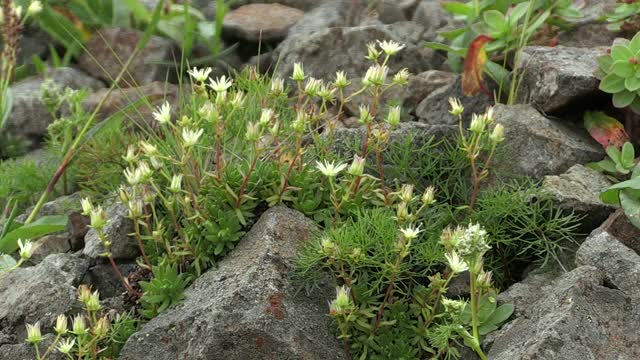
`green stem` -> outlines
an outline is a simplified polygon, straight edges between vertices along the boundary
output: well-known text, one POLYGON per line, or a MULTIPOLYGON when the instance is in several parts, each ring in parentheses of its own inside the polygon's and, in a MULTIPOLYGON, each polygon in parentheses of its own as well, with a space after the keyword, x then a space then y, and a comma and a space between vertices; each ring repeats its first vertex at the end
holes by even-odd
POLYGON ((473 336, 475 340, 475 344, 474 348, 477 354, 482 360, 487 360, 486 356, 482 350, 480 344, 480 340, 478 328, 478 321, 477 317, 478 307, 478 298, 476 282, 476 274, 470 271, 470 284, 471 310, 472 326, 473 336))

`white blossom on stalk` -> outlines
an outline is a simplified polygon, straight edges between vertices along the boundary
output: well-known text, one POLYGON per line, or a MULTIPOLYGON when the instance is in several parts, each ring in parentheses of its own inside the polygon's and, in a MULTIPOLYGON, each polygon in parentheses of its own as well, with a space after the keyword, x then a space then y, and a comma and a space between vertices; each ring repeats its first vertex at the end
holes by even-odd
POLYGON ((372 61, 376 61, 380 57, 381 53, 377 48, 375 43, 371 42, 372 43, 367 44, 368 55, 365 58, 372 61))
POLYGON ((259 121, 260 125, 265 126, 269 123, 274 116, 274 111, 271 109, 266 108, 262 109, 261 114, 259 121))
POLYGON ((152 115, 156 121, 157 121, 162 124, 165 124, 171 121, 171 109, 170 105, 168 101, 165 101, 161 106, 157 108, 157 110, 152 113, 152 115))
POLYGON ((399 125, 401 117, 401 108, 398 104, 398 106, 392 106, 390 110, 387 117, 386 121, 391 127, 395 127, 399 125))
POLYGON ((464 112, 464 108, 460 100, 457 98, 450 97, 448 100, 451 109, 449 113, 455 116, 459 116, 460 115, 464 112))
POLYGON ((41 1, 35 0, 37 1, 32 1, 30 5, 28 6, 27 11, 27 15, 33 15, 37 14, 41 12, 43 8, 41 1))
POLYGON ((223 75, 215 80, 211 79, 210 82, 209 86, 215 91, 219 93, 227 91, 233 84, 233 80, 223 75))
POLYGON ((322 80, 314 79, 316 78, 311 77, 307 82, 304 90, 307 95, 312 97, 317 95, 322 85, 322 80))
POLYGON ((60 341, 60 342, 57 347, 57 350, 63 354, 69 354, 73 349, 75 345, 75 338, 67 338, 65 339, 60 341))
POLYGON ((336 74, 336 79, 334 83, 334 85, 338 88, 344 88, 351 84, 351 83, 347 78, 346 73, 343 71, 338 71, 336 74))
POLYGON ((184 146, 188 148, 193 146, 197 144, 199 139, 203 133, 205 129, 200 129, 196 131, 184 128, 183 127, 182 133, 182 137, 184 146))
POLYGON ((245 95, 243 92, 239 91, 237 92, 236 92, 232 100, 231 101, 232 106, 237 107, 241 106, 244 103, 245 95))
POLYGON ((171 178, 170 191, 176 193, 177 193, 181 191, 181 187, 183 175, 181 174, 177 174, 179 175, 173 175, 172 180, 171 178))
POLYGON ((213 70, 209 67, 203 69, 199 69, 195 67, 188 71, 189 75, 195 80, 201 83, 203 83, 207 80, 209 76, 212 71, 213 70))
POLYGON ((381 49, 389 56, 391 56, 395 54, 404 48, 405 48, 406 45, 391 40, 379 41, 380 40, 377 41, 381 49))
POLYGON ((81 206, 83 211, 83 215, 89 215, 91 211, 92 209, 93 211, 93 206, 90 199, 87 197, 81 199, 81 206))
POLYGON ((316 161, 316 166, 319 171, 324 175, 328 177, 334 177, 336 176, 343 170, 347 167, 347 164, 338 163, 337 165, 332 162, 325 161, 323 162, 316 161))
POLYGON ((26 341, 31 344, 37 344, 40 342, 44 340, 44 339, 41 334, 40 326, 40 322, 36 322, 36 323, 32 325, 30 324, 26 324, 27 333, 27 337, 26 341))
POLYGON ((271 86, 270 90, 273 95, 277 96, 283 93, 284 89, 284 81, 283 79, 278 77, 274 77, 271 81, 271 86))
POLYGON ((369 68, 366 73, 362 81, 365 86, 380 86, 385 83, 388 71, 388 67, 381 65, 374 65, 369 68))
POLYGON ((407 84, 409 79, 410 74, 408 70, 405 68, 400 71, 394 75, 393 82, 398 85, 402 86, 407 84))
POLYGON ((27 240, 18 239, 17 243, 18 243, 20 259, 25 260, 29 259, 31 256, 33 249, 33 245, 31 241, 27 240))
POLYGON ((409 226, 411 227, 401 228, 400 231, 405 239, 409 241, 415 239, 423 230, 420 229, 420 226, 416 227, 409 226))
POLYGON ((458 255, 456 251, 452 251, 450 252, 445 254, 445 257, 448 263, 449 267, 454 274, 456 273, 460 273, 465 271, 468 270, 468 266, 462 258, 458 255))
POLYGON ((293 73, 291 79, 298 82, 303 81, 306 77, 303 69, 303 65, 300 63, 295 62, 294 65, 293 73))

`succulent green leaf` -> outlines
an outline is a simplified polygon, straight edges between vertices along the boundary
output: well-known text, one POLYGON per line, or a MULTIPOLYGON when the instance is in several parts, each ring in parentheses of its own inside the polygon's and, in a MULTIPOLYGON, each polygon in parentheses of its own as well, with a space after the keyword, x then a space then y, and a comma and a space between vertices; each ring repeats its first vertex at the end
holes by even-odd
POLYGON ((620 203, 623 209, 625 214, 631 223, 636 227, 640 228, 640 198, 638 197, 639 193, 627 190, 620 191, 620 203))
POLYGON ((4 272, 5 272, 14 267, 17 263, 14 259, 14 258, 8 255, 0 253, 0 275, 4 272))
POLYGON ((611 51, 611 55, 614 61, 624 61, 628 62, 629 59, 634 56, 634 53, 626 46, 620 45, 616 45, 612 47, 611 51))
POLYGON ((486 24, 492 28, 498 30, 504 29, 507 24, 504 14, 496 10, 488 10, 483 13, 483 18, 486 24))
POLYGON ((609 190, 614 190, 618 189, 620 190, 627 189, 640 190, 640 177, 637 177, 621 182, 610 187, 609 190))
POLYGON ((614 94, 613 95, 613 105, 618 108, 623 108, 629 106, 634 100, 636 96, 636 93, 625 90, 621 91, 614 94))
POLYGON ((640 114, 640 97, 636 97, 636 98, 633 103, 629 106, 632 111, 637 114, 640 114))
POLYGON ((624 78, 635 77, 635 70, 633 64, 629 63, 628 60, 616 60, 613 64, 611 70, 617 75, 624 78))
POLYGON ((497 325, 501 324, 508 319, 513 314, 514 310, 514 304, 504 304, 495 309, 495 310, 487 320, 487 322, 497 325))
POLYGON ((613 64, 613 59, 610 55, 606 55, 598 58, 598 63, 601 70, 606 73, 609 73, 613 64))
POLYGON ((68 220, 67 216, 59 216, 45 216, 29 224, 17 228, 7 233, 0 241, 0 252, 11 253, 18 249, 17 239, 22 239, 29 240, 55 232, 65 230, 68 220))
POLYGON ((639 32, 632 38, 628 46, 629 46, 629 49, 634 53, 638 53, 640 50, 640 32, 639 32))
POLYGON ((636 91, 640 89, 640 78, 639 78, 635 76, 630 76, 625 79, 625 88, 630 91, 636 91))
POLYGON ((443 9, 448 12, 455 15, 469 15, 473 12, 473 7, 467 4, 456 2, 446 2, 442 4, 443 9))
POLYGON ((629 142, 626 142, 623 146, 620 160, 622 166, 627 169, 631 169, 634 165, 635 153, 633 145, 629 142))
POLYGON ((601 90, 607 93, 614 94, 621 91, 625 90, 625 79, 613 73, 611 73, 603 78, 599 86, 600 90, 601 90))
POLYGON ((616 189, 608 189, 600 194, 600 199, 603 203, 613 205, 620 205, 620 200, 619 198, 620 190, 616 189))

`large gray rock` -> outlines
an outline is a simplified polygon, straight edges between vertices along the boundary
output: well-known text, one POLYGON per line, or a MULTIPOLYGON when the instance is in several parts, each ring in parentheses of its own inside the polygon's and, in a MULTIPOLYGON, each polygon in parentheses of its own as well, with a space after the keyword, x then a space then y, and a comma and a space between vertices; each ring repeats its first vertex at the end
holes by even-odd
POLYGON ((27 78, 12 85, 10 89, 13 99, 13 105, 12 110, 7 122, 5 130, 14 135, 29 139, 38 140, 42 138, 47 132, 47 127, 54 120, 46 106, 41 102, 41 88, 46 79, 50 79, 54 84, 63 89, 67 87, 74 89, 79 89, 86 88, 90 90, 96 90, 105 86, 101 82, 76 69, 63 67, 49 70, 43 75, 39 75, 27 78))
POLYGON ((499 148, 498 157, 494 163, 495 168, 506 175, 528 176, 540 180, 546 175, 560 174, 577 163, 585 163, 600 160, 604 155, 603 149, 581 128, 571 126, 551 120, 543 116, 530 105, 496 105, 494 109, 494 120, 505 127, 505 140, 499 148))
POLYGON ((637 227, 630 222, 628 217, 625 215, 624 211, 621 207, 607 219, 600 227, 604 231, 615 237, 618 241, 627 247, 640 254, 640 228, 637 227))
POLYGON ((223 26, 223 34, 231 38, 240 39, 251 42, 270 41, 279 41, 285 38, 290 28, 298 22, 303 16, 304 12, 298 9, 281 5, 282 4, 253 4, 245 5, 231 11, 225 15, 223 26))
MULTIPOLYGON (((601 272, 593 266, 582 266, 556 279, 550 284, 537 288, 538 300, 519 310, 522 314, 496 333, 487 355, 491 360, 512 360, 516 359, 547 360, 621 359, 625 360, 638 359, 640 355, 640 307, 636 306, 637 299, 633 299, 620 290, 610 288, 606 283, 601 272)), ((520 291, 517 287, 506 291, 520 291)))
POLYGON ((585 265, 590 265, 599 269, 604 275, 608 283, 625 294, 636 299, 640 299, 640 255, 624 245, 613 236, 603 229, 597 229, 585 240, 576 253, 576 265, 580 266, 585 265))
POLYGON ((432 0, 420 0, 413 14, 412 21, 413 21, 424 27, 430 32, 435 33, 436 31, 454 23, 454 20, 452 15, 443 9, 441 2, 432 0))
POLYGON ((424 47, 424 43, 426 34, 424 28, 410 22, 404 22, 390 25, 366 26, 347 28, 332 28, 309 34, 291 35, 274 50, 274 59, 280 59, 276 72, 280 77, 288 79, 292 75, 294 63, 299 62, 304 64, 305 74, 318 78, 331 77, 339 70, 345 71, 348 77, 354 78, 365 74, 370 65, 364 58, 367 54, 367 44, 379 40, 395 40, 408 46, 389 60, 390 75, 406 67, 412 73, 418 73, 439 67, 444 59, 433 51, 424 47))
MULTIPOLYGON (((37 359, 36 353, 33 345, 27 343, 23 341, 15 344, 0 345, 0 359, 13 360, 30 360, 37 359)), ((40 356, 42 356, 44 352, 53 342, 55 335, 51 334, 43 334, 44 340, 39 345, 40 356)), ((63 354, 53 350, 46 358, 46 360, 60 360, 64 359, 63 354)))
POLYGON ((49 256, 36 266, 19 268, 5 275, 0 278, 0 333, 0 339, 5 339, 4 343, 21 343, 26 335, 25 323, 41 322, 43 332, 51 332, 56 318, 59 314, 70 314, 79 309, 76 299, 76 289, 88 268, 89 261, 70 254, 55 254, 49 256))
POLYGON ((298 249, 310 236, 314 230, 314 223, 298 212, 282 207, 276 207, 267 211, 232 252, 219 263, 217 269, 211 270, 196 280, 186 292, 186 299, 181 303, 165 311, 145 325, 139 332, 130 337, 120 355, 120 360, 163 359, 228 359, 232 360, 271 359, 344 359, 340 344, 333 335, 331 329, 331 322, 327 314, 327 302, 333 294, 333 288, 327 291, 332 295, 313 294, 309 296, 299 293, 288 282, 288 273, 292 266, 292 260, 298 249))
MULTIPOLYGON (((140 255, 140 249, 134 237, 129 235, 134 232, 134 225, 130 218, 128 218, 128 208, 120 202, 117 201, 112 204, 107 206, 105 210, 107 216, 108 222, 104 229, 107 238, 111 243, 111 252, 114 259, 121 260, 125 260, 134 259, 140 255)), ((83 254, 91 258, 98 258, 105 250, 96 230, 90 228, 85 237, 85 245, 83 254)))
POLYGON ((297 24, 290 28, 289 32, 289 36, 313 33, 314 32, 326 30, 327 28, 345 26, 349 16, 351 0, 329 0, 320 2, 312 9, 306 11, 302 19, 297 24))
MULTIPOLYGON (((78 61, 79 66, 86 72, 111 84, 122 70, 122 65, 127 62, 143 35, 140 31, 127 28, 112 27, 102 29, 91 38, 86 45, 87 51, 83 52, 78 61)), ((132 62, 128 69, 128 75, 124 76, 119 84, 120 87, 131 87, 145 85, 154 81, 165 81, 171 73, 173 65, 163 65, 162 62, 172 62, 180 56, 176 49, 176 45, 171 40, 157 36, 152 36, 143 49, 132 62)))
POLYGON ((589 103, 584 100, 603 96, 598 89, 599 80, 594 75, 598 67, 597 58, 605 54, 606 48, 574 48, 561 46, 553 47, 530 46, 524 49, 521 54, 519 69, 522 73, 522 80, 518 92, 518 101, 522 103, 529 103, 541 111, 547 113, 556 111, 577 103, 585 105, 589 103))
POLYGON ((556 207, 569 211, 575 211, 577 214, 585 216, 583 223, 588 226, 587 231, 590 231, 601 224, 615 209, 613 205, 604 204, 599 197, 600 193, 609 188, 612 184, 604 174, 579 164, 575 164, 565 173, 560 175, 546 176, 542 184, 544 191, 550 194, 554 201, 556 207))

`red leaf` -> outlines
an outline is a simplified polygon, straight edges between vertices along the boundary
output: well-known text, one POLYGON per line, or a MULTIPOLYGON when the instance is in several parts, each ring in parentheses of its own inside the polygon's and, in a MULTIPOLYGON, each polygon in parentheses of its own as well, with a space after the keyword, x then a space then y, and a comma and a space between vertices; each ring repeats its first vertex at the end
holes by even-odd
POLYGON ((625 130, 623 125, 616 119, 601 112, 586 112, 584 116, 584 125, 585 127, 592 137, 606 149, 609 146, 622 147, 624 143, 629 141, 629 137, 625 130))
POLYGON ((487 56, 483 46, 494 39, 486 35, 478 35, 469 46, 463 63, 462 80, 462 91, 465 96, 472 96, 482 91, 490 95, 492 94, 483 86, 483 79, 484 65, 487 60, 487 56))

